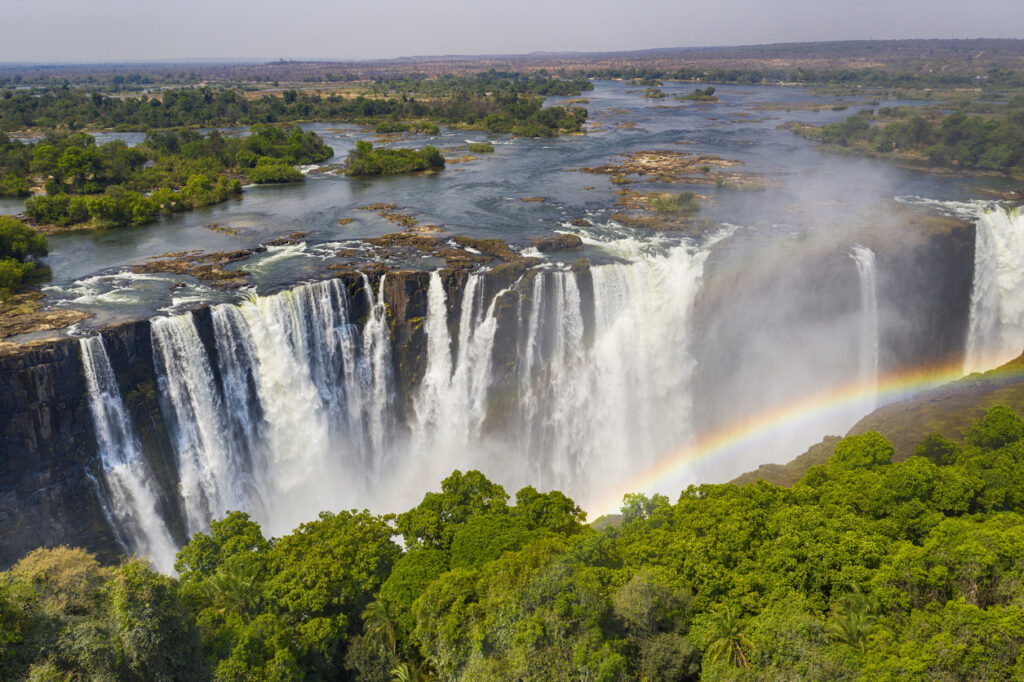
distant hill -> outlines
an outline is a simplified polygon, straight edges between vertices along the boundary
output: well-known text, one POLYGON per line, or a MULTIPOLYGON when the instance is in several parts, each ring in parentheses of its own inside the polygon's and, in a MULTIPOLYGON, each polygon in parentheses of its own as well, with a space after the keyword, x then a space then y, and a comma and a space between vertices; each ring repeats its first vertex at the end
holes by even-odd
POLYGON ((421 75, 463 74, 490 69, 523 72, 543 70, 563 75, 627 68, 667 71, 684 68, 754 70, 809 70, 828 71, 870 69, 911 74, 969 74, 983 77, 994 69, 1019 70, 1024 59, 1024 39, 963 39, 867 40, 734 46, 674 47, 615 52, 545 52, 515 55, 451 55, 413 56, 384 60, 284 60, 264 61, 245 59, 212 61, 195 58, 142 63, 89 64, 0 64, 0 80, 17 76, 25 83, 60 81, 88 85, 115 77, 126 83, 181 81, 196 82, 244 81, 251 82, 331 83, 421 75))

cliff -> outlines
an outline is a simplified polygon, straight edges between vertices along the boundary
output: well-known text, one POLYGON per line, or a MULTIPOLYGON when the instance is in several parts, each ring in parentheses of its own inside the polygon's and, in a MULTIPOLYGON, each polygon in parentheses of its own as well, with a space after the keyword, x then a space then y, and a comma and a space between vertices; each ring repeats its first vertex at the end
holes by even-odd
MULTIPOLYGON (((78 339, 65 338, 42 343, 6 347, 0 361, 0 568, 10 565, 34 547, 66 544, 86 548, 106 560, 115 560, 122 550, 103 510, 101 490, 103 478, 78 339)), ((159 482, 160 503, 176 541, 188 540, 174 483, 178 478, 174 444, 161 399, 149 320, 139 320, 101 329, 104 343, 138 442, 159 482)), ((366 278, 355 270, 336 273, 344 286, 349 317, 362 326, 370 312, 365 289, 367 280, 386 305, 392 341, 392 370, 396 386, 395 409, 402 414, 396 423, 402 424, 426 367, 425 323, 429 272, 406 270, 373 273, 366 278)), ((499 325, 495 372, 510 372, 514 369, 520 288, 506 295, 497 309, 499 325)), ((210 361, 215 384, 221 383, 211 311, 203 305, 192 312, 195 324, 210 361)), ((462 269, 441 270, 451 320, 457 320, 469 271, 462 269)), ((524 273, 525 267, 499 267, 482 277, 483 294, 488 297, 514 284, 524 273)))

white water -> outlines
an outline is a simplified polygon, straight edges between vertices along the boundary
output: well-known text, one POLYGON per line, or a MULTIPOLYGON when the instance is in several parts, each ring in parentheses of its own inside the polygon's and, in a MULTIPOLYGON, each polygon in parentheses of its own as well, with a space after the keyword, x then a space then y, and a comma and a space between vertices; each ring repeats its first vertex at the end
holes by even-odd
POLYGON ((188 533, 194 533, 205 529, 210 519, 224 515, 227 511, 243 508, 245 500, 243 480, 248 474, 236 455, 235 442, 230 439, 222 403, 216 389, 208 359, 191 314, 153 319, 151 325, 155 362, 161 377, 160 388, 168 403, 176 450, 179 475, 179 492, 184 503, 188 533))
POLYGON ((965 366, 965 372, 986 371, 1018 357, 1024 349, 1024 212, 1019 208, 1007 210, 998 208, 981 214, 976 223, 975 268, 965 366))
POLYGON ((146 557, 159 569, 168 572, 172 570, 177 549, 160 511, 159 498, 153 473, 140 451, 101 336, 80 338, 81 355, 89 394, 89 402, 95 428, 99 453, 103 467, 101 496, 104 510, 125 551, 146 557))
POLYGON ((468 279, 455 326, 449 317, 439 276, 432 275, 428 296, 426 375, 415 402, 408 466, 416 470, 415 480, 438 480, 455 468, 479 468, 513 488, 524 485, 561 489, 585 502, 609 491, 671 450, 684 446, 693 438, 691 382, 694 364, 688 345, 690 319, 707 252, 684 246, 644 253, 632 252, 635 262, 592 267, 593 299, 584 299, 577 276, 569 271, 537 271, 485 302, 481 296, 482 280, 475 275, 468 279), (505 385, 495 385, 491 370, 496 340, 495 306, 504 295, 517 297, 518 323, 514 342, 516 362, 505 385), (584 309, 593 304, 593 329, 585 330, 584 309), (500 416, 487 411, 490 400, 504 401, 500 416), (455 357, 451 357, 451 328, 456 326, 455 357))
MULTIPOLYGON (((511 490, 526 485, 562 490, 585 506, 604 499, 667 456, 694 443, 695 363, 691 349, 693 310, 712 239, 701 248, 628 238, 606 241, 586 237, 588 247, 603 250, 618 261, 579 274, 550 265, 529 272, 499 292, 486 274, 469 274, 453 306, 439 272, 431 273, 427 289, 424 373, 411 395, 401 396, 395 385, 388 313, 382 299, 386 278, 373 290, 365 277, 354 301, 341 280, 329 280, 210 309, 212 338, 203 340, 191 314, 153 320, 154 361, 161 381, 164 414, 174 438, 179 476, 177 491, 189 533, 206 528, 209 521, 237 508, 249 512, 271 536, 285 533, 324 510, 365 506, 384 511, 407 508, 454 469, 479 469, 511 490)), ((865 382, 876 378, 878 359, 878 315, 873 253, 858 246, 852 254, 861 275, 860 371, 865 382)), ((675 491, 706 473, 692 470, 659 485, 675 491)))
POLYGON ((865 414, 875 409, 878 377, 879 351, 879 318, 876 275, 875 254, 870 248, 854 245, 851 257, 856 263, 860 284, 861 306, 861 316, 859 346, 859 362, 861 382, 870 395, 864 410, 865 414))
POLYGON ((211 310, 215 342, 219 385, 190 314, 153 320, 153 337, 162 381, 167 388, 181 478, 179 492, 185 502, 190 528, 200 529, 229 510, 241 509, 250 512, 272 534, 282 534, 325 509, 334 509, 375 484, 380 471, 389 465, 386 437, 391 428, 390 338, 384 307, 364 279, 366 302, 371 312, 361 333, 349 319, 345 289, 339 280, 327 280, 264 297, 254 296, 240 305, 221 304, 211 310))

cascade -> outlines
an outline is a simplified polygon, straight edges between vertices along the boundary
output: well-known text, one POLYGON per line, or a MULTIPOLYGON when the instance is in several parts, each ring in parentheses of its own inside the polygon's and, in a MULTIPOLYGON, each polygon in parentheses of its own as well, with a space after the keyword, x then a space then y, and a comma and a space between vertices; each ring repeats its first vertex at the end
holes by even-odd
POLYGON ((576 273, 562 270, 537 271, 484 302, 480 276, 470 275, 457 316, 456 351, 452 357, 450 323, 438 274, 431 275, 426 323, 428 356, 424 380, 415 400, 409 461, 417 467, 419 480, 444 477, 454 468, 481 468, 511 487, 526 485, 560 489, 583 500, 619 483, 621 477, 653 463, 658 456, 692 439, 691 382, 694 362, 688 348, 688 327, 707 252, 683 246, 652 255, 636 253, 633 262, 593 266, 593 299, 585 301, 576 273), (517 296, 516 360, 509 386, 495 387, 491 367, 496 332, 495 303, 509 291, 517 296), (486 409, 494 391, 513 394, 503 403, 511 414, 493 415, 486 409), (590 305, 594 310, 594 329, 586 333, 583 310, 590 305))
POLYGON ((123 548, 127 553, 148 557, 160 570, 172 571, 177 548, 161 513, 159 498, 153 473, 140 451, 101 336, 80 338, 80 348, 99 453, 103 468, 100 495, 105 513, 123 548))
POLYGON ((879 319, 875 259, 875 254, 871 249, 856 244, 850 257, 855 261, 859 277, 861 301, 861 314, 859 348, 859 362, 861 382, 872 394, 865 408, 865 413, 873 411, 876 406, 876 398, 874 394, 877 390, 879 354, 879 319))
POLYGON ((243 491, 248 472, 237 460, 237 443, 230 439, 221 399, 216 390, 210 364, 191 314, 154 319, 151 324, 155 362, 160 378, 161 393, 165 397, 172 430, 174 434, 179 478, 179 492, 184 503, 187 529, 190 534, 205 529, 210 519, 221 516, 229 510, 245 508, 245 497, 243 491))
POLYGON ((1017 357, 1024 349, 1024 212, 1019 207, 1011 209, 998 208, 984 212, 976 222, 974 281, 971 296, 969 326, 965 365, 965 372, 976 372, 991 369, 1017 357))
POLYGON ((338 507, 353 490, 365 489, 388 464, 387 435, 390 429, 392 389, 389 330, 383 302, 364 277, 363 290, 370 313, 361 333, 350 320, 346 293, 340 280, 329 280, 301 286, 268 297, 253 296, 239 305, 223 304, 211 308, 219 383, 190 315, 155 319, 152 327, 161 381, 166 385, 180 473, 179 493, 185 502, 189 527, 203 528, 212 519, 236 508, 248 511, 272 533, 284 533, 323 510, 338 507))
MULTIPOLYGON (((475 272, 465 277, 460 302, 451 306, 441 272, 429 273, 422 324, 425 346, 420 375, 405 395, 394 385, 390 314, 384 302, 386 275, 374 290, 367 276, 348 284, 332 279, 209 309, 209 338, 204 342, 192 313, 152 320, 153 360, 161 386, 161 406, 175 448, 177 479, 165 494, 176 498, 189 533, 205 529, 210 521, 233 509, 248 511, 270 535, 282 535, 323 510, 366 506, 394 511, 417 503, 427 483, 443 479, 454 469, 479 469, 511 490, 525 485, 562 490, 584 505, 613 493, 627 480, 694 443, 695 360, 690 347, 695 303, 710 246, 667 246, 627 239, 596 243, 616 260, 578 272, 552 265, 531 270, 511 282, 475 272)), ((863 381, 875 381, 878 361, 878 314, 874 253, 858 246, 850 253, 857 265, 861 284, 860 369, 863 381)), ((153 541, 155 531, 125 540, 135 552, 153 541)), ((116 513, 112 522, 126 530, 131 524, 116 513)), ((662 482, 666 487, 693 483, 693 479, 662 482)))

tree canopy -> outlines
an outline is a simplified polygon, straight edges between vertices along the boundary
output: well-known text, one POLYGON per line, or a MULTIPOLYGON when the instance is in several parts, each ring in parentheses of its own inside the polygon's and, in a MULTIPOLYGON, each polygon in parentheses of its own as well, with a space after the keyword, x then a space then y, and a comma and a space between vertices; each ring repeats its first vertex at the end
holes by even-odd
POLYGON ((788 489, 765 484, 691 486, 673 503, 664 495, 627 494, 620 523, 599 531, 583 524, 583 511, 561 492, 521 488, 512 505, 506 490, 477 471, 455 472, 416 507, 396 517, 354 511, 327 513, 280 538, 268 539, 246 514, 234 511, 194 536, 177 557, 178 579, 157 575, 136 559, 108 568, 80 549, 38 549, 0 576, 0 674, 14 678, 409 680, 504 680, 1019 679, 1024 672, 1024 582, 1024 436, 1018 416, 997 406, 969 429, 962 443, 932 434, 909 460, 893 464, 891 444, 877 432, 848 437, 839 443, 832 458, 788 489))

